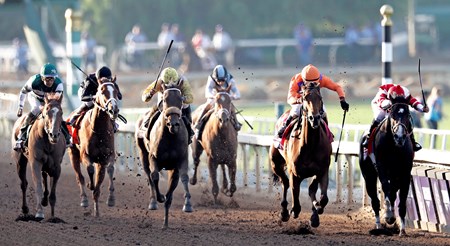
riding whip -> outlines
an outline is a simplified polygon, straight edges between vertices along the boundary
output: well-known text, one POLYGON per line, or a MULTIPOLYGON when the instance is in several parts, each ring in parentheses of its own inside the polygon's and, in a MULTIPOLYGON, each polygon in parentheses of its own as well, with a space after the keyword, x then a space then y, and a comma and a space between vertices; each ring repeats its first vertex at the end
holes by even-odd
POLYGON ((343 120, 342 123, 339 139, 338 145, 335 156, 335 163, 337 163, 337 160, 340 146, 343 130, 344 132, 344 125, 346 116, 346 112, 348 111, 344 110, 343 120))
POLYGON ((242 114, 241 115, 242 110, 238 110, 234 104, 232 104, 236 111, 236 114, 238 114, 244 119, 245 123, 249 126, 252 131, 253 129, 253 128, 251 124, 246 120, 242 114))
POLYGON ((88 80, 92 82, 98 86, 98 85, 97 81, 94 81, 94 80, 90 78, 90 76, 86 73, 76 64, 68 57, 66 58, 69 59, 72 65, 74 66, 87 77, 88 80))
POLYGON ((419 80, 422 94, 424 106, 426 107, 427 106, 426 104, 426 100, 423 89, 422 84, 421 76, 420 67, 420 57, 418 63, 418 68, 419 80))
POLYGON ((158 74, 155 81, 156 81, 153 88, 151 89, 154 89, 155 88, 160 75, 162 71, 162 69, 164 65, 165 61, 170 50, 173 43, 173 41, 172 39, 169 45, 165 55, 162 62, 160 67, 159 70, 158 74))

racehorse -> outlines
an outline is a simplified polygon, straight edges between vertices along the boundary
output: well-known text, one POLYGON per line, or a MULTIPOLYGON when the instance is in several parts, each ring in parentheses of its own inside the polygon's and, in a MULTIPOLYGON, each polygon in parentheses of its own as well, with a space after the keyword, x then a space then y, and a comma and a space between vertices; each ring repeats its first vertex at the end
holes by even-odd
POLYGON ((99 83, 94 102, 95 106, 86 113, 79 124, 78 137, 79 135, 79 143, 73 145, 69 150, 70 161, 75 172, 80 191, 81 201, 80 206, 84 207, 88 207, 88 201, 84 186, 85 186, 85 180, 81 170, 80 164, 82 163, 86 166, 90 181, 86 186, 93 191, 94 209, 94 214, 97 218, 100 215, 98 205, 100 194, 100 188, 105 176, 105 168, 109 177, 109 194, 106 204, 111 207, 115 205, 114 186, 113 180, 115 157, 114 128, 115 121, 119 115, 118 94, 115 79, 110 79, 102 78, 99 83))
POLYGON ((394 210, 394 204, 397 197, 397 193, 399 190, 399 200, 398 211, 400 218, 400 235, 406 234, 405 229, 406 201, 409 190, 414 156, 414 153, 410 136, 412 132, 411 117, 408 104, 405 102, 398 102, 393 104, 389 110, 389 114, 380 125, 373 136, 373 141, 369 141, 369 149, 373 148, 373 154, 375 161, 375 165, 372 161, 372 158, 364 158, 364 148, 361 144, 365 141, 365 136, 361 139, 360 148, 359 165, 366 184, 366 190, 371 200, 371 204, 375 214, 376 229, 381 229, 380 216, 379 217, 380 203, 377 194, 377 178, 381 179, 380 180, 385 197, 385 222, 390 225, 394 224, 396 221, 394 210))
MULTIPOLYGON (((61 171, 61 163, 65 153, 66 145, 64 137, 61 137, 61 127, 63 120, 63 111, 61 105, 63 97, 61 93, 46 93, 44 96, 44 106, 40 115, 32 125, 29 130, 28 145, 23 152, 13 151, 12 155, 17 165, 18 174, 21 181, 22 199, 22 212, 24 216, 28 216, 29 210, 26 199, 26 192, 28 184, 27 179, 27 164, 29 161, 32 172, 33 181, 36 191, 36 213, 35 218, 39 220, 44 219, 44 215, 43 206, 47 206, 50 201, 51 209, 51 218, 55 220, 54 212, 56 200, 56 187, 61 171), (50 197, 47 182, 48 176, 50 176, 50 197)), ((21 126, 26 116, 22 116, 14 123, 12 138, 12 144, 16 141, 21 126)))
POLYGON ((168 228, 168 224, 169 210, 171 206, 173 197, 173 193, 179 183, 180 177, 185 193, 185 202, 182 210, 185 212, 193 212, 190 200, 191 197, 188 186, 188 131, 182 119, 182 112, 183 98, 181 90, 182 86, 182 81, 181 84, 162 85, 163 89, 163 96, 161 112, 157 112, 156 121, 142 134, 141 128, 145 122, 143 116, 137 121, 136 126, 135 138, 144 170, 147 176, 151 192, 149 210, 157 210, 157 201, 164 204, 165 210, 163 228, 168 228), (159 187, 159 172, 165 169, 168 173, 168 187, 166 195, 161 194, 159 187))
MULTIPOLYGON (((195 139, 191 145, 194 164, 194 174, 190 181, 191 185, 195 185, 197 181, 197 172, 201 154, 202 154, 204 149, 208 158, 208 164, 209 174, 212 185, 212 193, 214 197, 214 203, 217 204, 217 198, 219 191, 217 179, 217 169, 219 165, 222 167, 222 190, 220 191, 231 198, 236 190, 236 168, 237 148, 238 144, 237 137, 237 133, 231 121, 232 103, 229 92, 231 89, 231 85, 227 88, 222 90, 220 86, 216 86, 217 93, 214 98, 214 109, 204 127, 204 134, 201 135, 201 139, 195 139), (227 166, 229 175, 230 185, 228 181, 225 169, 225 165, 227 166)), ((203 107, 198 107, 193 114, 193 122, 197 122, 203 107)))
MULTIPOLYGON (((301 206, 299 201, 300 185, 303 180, 310 177, 314 177, 309 187, 309 194, 312 204, 312 213, 310 221, 312 227, 317 227, 320 225, 319 214, 323 213, 324 209, 328 202, 327 190, 329 179, 328 174, 332 149, 330 140, 331 136, 327 126, 323 119, 323 104, 319 83, 311 82, 302 86, 302 104, 301 115, 298 121, 293 121, 288 128, 294 128, 285 143, 282 150, 273 145, 270 148, 269 154, 275 181, 281 179, 283 191, 281 205, 282 209, 280 215, 281 221, 285 222, 289 220, 291 212, 294 218, 298 218, 301 210, 301 206), (292 209, 289 214, 287 208, 287 191, 289 187, 292 189, 292 209), (316 200, 316 192, 320 184, 321 194, 320 200, 316 200), (288 177, 285 171, 286 167, 290 177, 288 177)), ((282 121, 290 111, 287 111, 279 120, 276 129, 282 125, 282 121)))

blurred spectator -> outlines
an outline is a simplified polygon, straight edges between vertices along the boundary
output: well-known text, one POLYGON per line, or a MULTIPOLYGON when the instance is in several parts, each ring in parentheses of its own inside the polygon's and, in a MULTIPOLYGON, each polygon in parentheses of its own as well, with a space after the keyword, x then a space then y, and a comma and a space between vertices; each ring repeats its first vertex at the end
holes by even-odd
POLYGON ((80 46, 82 54, 82 63, 85 69, 85 70, 89 70, 91 64, 92 71, 93 70, 97 69, 96 56, 95 49, 97 45, 97 43, 95 39, 87 32, 83 32, 81 38, 80 42, 80 46))
POLYGON ((218 63, 221 64, 225 64, 228 66, 232 66, 233 60, 232 40, 228 32, 224 31, 222 25, 218 24, 215 28, 215 32, 213 36, 213 40, 212 40, 216 58, 218 63))
POLYGON ((296 41, 296 50, 297 50, 300 61, 300 65, 302 66, 306 66, 308 64, 312 63, 312 56, 314 47, 313 46, 313 39, 311 31, 306 27, 302 24, 299 24, 294 28, 293 35, 296 41))
POLYGON ((173 36, 175 52, 170 53, 171 59, 171 63, 172 63, 174 67, 178 67, 178 70, 182 71, 183 73, 186 72, 185 66, 186 67, 189 65, 184 65, 185 63, 189 63, 190 59, 189 60, 189 55, 186 51, 186 40, 184 34, 180 32, 178 23, 174 23, 173 25, 172 23, 170 30, 173 36))
POLYGON ((347 62, 352 63, 358 62, 360 61, 360 57, 358 51, 358 46, 359 48, 358 42, 359 38, 359 34, 358 30, 354 24, 350 24, 346 29, 345 34, 345 41, 347 48, 348 59, 347 62))
MULTIPOLYGON (((415 128, 423 128, 422 119, 423 113, 420 112, 411 107, 410 106, 411 119, 412 117, 413 124, 415 128)), ((429 94, 429 91, 424 91, 424 97, 427 98, 429 94)), ((418 99, 418 100, 421 104, 425 105, 423 98, 418 99)))
POLYGON ((217 62, 211 51, 213 48, 212 43, 210 37, 206 34, 203 33, 202 29, 197 29, 194 35, 191 40, 192 47, 193 47, 196 54, 200 60, 201 66, 203 70, 209 70, 214 68, 217 64, 217 62))
POLYGON ((438 122, 442 120, 443 116, 442 110, 443 108, 443 101, 441 97, 441 89, 435 86, 436 87, 433 87, 429 96, 427 99, 427 104, 430 108, 430 112, 426 113, 424 117, 426 121, 429 128, 432 129, 438 129, 438 122))
POLYGON ((144 50, 137 46, 141 43, 147 42, 147 38, 145 34, 141 32, 141 27, 138 25, 134 25, 131 31, 126 35, 125 40, 127 55, 127 60, 128 64, 135 67, 142 68, 144 67, 143 60, 144 62, 144 50))
POLYGON ((22 39, 18 38, 14 38, 13 41, 13 46, 15 50, 14 65, 16 69, 17 79, 21 79, 28 74, 28 47, 27 45, 22 39))
POLYGON ((174 40, 174 36, 170 29, 170 25, 167 23, 163 23, 161 26, 161 31, 158 36, 157 41, 158 46, 162 49, 165 50, 169 45, 172 40, 174 40))

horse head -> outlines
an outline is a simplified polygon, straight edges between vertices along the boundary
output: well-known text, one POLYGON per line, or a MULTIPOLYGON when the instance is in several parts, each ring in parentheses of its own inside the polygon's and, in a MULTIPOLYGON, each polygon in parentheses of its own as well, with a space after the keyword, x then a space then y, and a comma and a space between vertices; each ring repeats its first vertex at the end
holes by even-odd
POLYGON ((183 124, 182 119, 181 120, 182 114, 183 98, 181 90, 181 85, 174 84, 166 85, 163 84, 162 87, 163 88, 162 115, 163 115, 166 127, 168 128, 170 133, 175 134, 177 133, 179 129, 181 124, 183 124))
POLYGON ((57 144, 61 133, 61 126, 62 122, 63 112, 61 105, 62 99, 63 97, 61 93, 46 93, 44 96, 45 103, 42 110, 42 118, 44 122, 44 129, 47 134, 50 144, 57 144))
POLYGON ((106 112, 112 120, 116 120, 119 114, 118 95, 118 90, 116 84, 116 77, 112 78, 114 79, 103 78, 99 80, 99 84, 95 98, 95 103, 101 110, 106 112))
POLYGON ((390 129, 392 133, 394 142, 397 147, 403 147, 405 143, 406 139, 408 139, 412 131, 412 127, 410 118, 410 114, 409 105, 405 102, 394 102, 392 106, 388 109, 389 115, 388 119, 390 125, 390 129))
POLYGON ((320 86, 319 88, 320 83, 314 82, 311 82, 304 84, 302 90, 303 90, 302 101, 302 110, 304 115, 307 119, 310 125, 314 129, 318 128, 323 117, 323 104, 322 97, 320 93, 320 86))
POLYGON ((221 126, 225 125, 230 119, 230 115, 232 103, 231 98, 229 92, 231 89, 231 85, 228 86, 228 87, 224 89, 219 86, 216 86, 216 90, 217 92, 214 98, 215 102, 214 107, 215 107, 214 111, 219 121, 220 125, 221 126))

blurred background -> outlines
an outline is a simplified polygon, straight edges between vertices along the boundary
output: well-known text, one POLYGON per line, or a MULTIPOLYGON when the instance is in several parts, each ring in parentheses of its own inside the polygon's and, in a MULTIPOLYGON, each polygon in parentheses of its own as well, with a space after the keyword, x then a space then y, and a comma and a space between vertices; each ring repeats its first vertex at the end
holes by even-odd
MULTIPOLYGON (((440 86, 444 97, 449 94, 448 75, 448 64, 450 60, 450 27, 447 23, 450 16, 450 0, 400 0, 396 1, 320 0, 248 0, 244 1, 172 0, 134 0, 130 1, 112 0, 0 0, 0 86, 3 92, 17 93, 28 77, 38 71, 43 62, 47 61, 56 63, 61 76, 69 85, 69 94, 75 95, 77 85, 84 75, 76 71, 67 58, 74 59, 84 72, 92 73, 101 65, 108 65, 118 77, 125 94, 124 107, 144 107, 136 95, 156 76, 171 39, 175 41, 164 66, 173 66, 188 77, 196 93, 194 106, 204 102, 203 90, 206 79, 216 64, 224 64, 237 80, 243 99, 240 103, 268 103, 285 102, 290 78, 305 65, 312 63, 344 87, 348 97, 359 101, 369 109, 368 103, 381 83, 381 49, 382 33, 380 7, 387 3, 393 7, 392 41, 394 57, 392 72, 393 81, 409 87, 414 96, 421 97, 417 68, 418 58, 422 58, 422 77, 425 91, 430 91, 433 86, 440 86), (74 69, 79 76, 72 83, 67 75, 68 69, 74 69), (71 35, 67 32, 68 16, 72 20, 71 35), (76 40, 75 45, 68 45, 68 39, 76 40), (74 54, 74 47, 80 50, 80 54, 74 54)), ((335 99, 335 94, 324 92, 326 98, 330 94, 335 99)))

